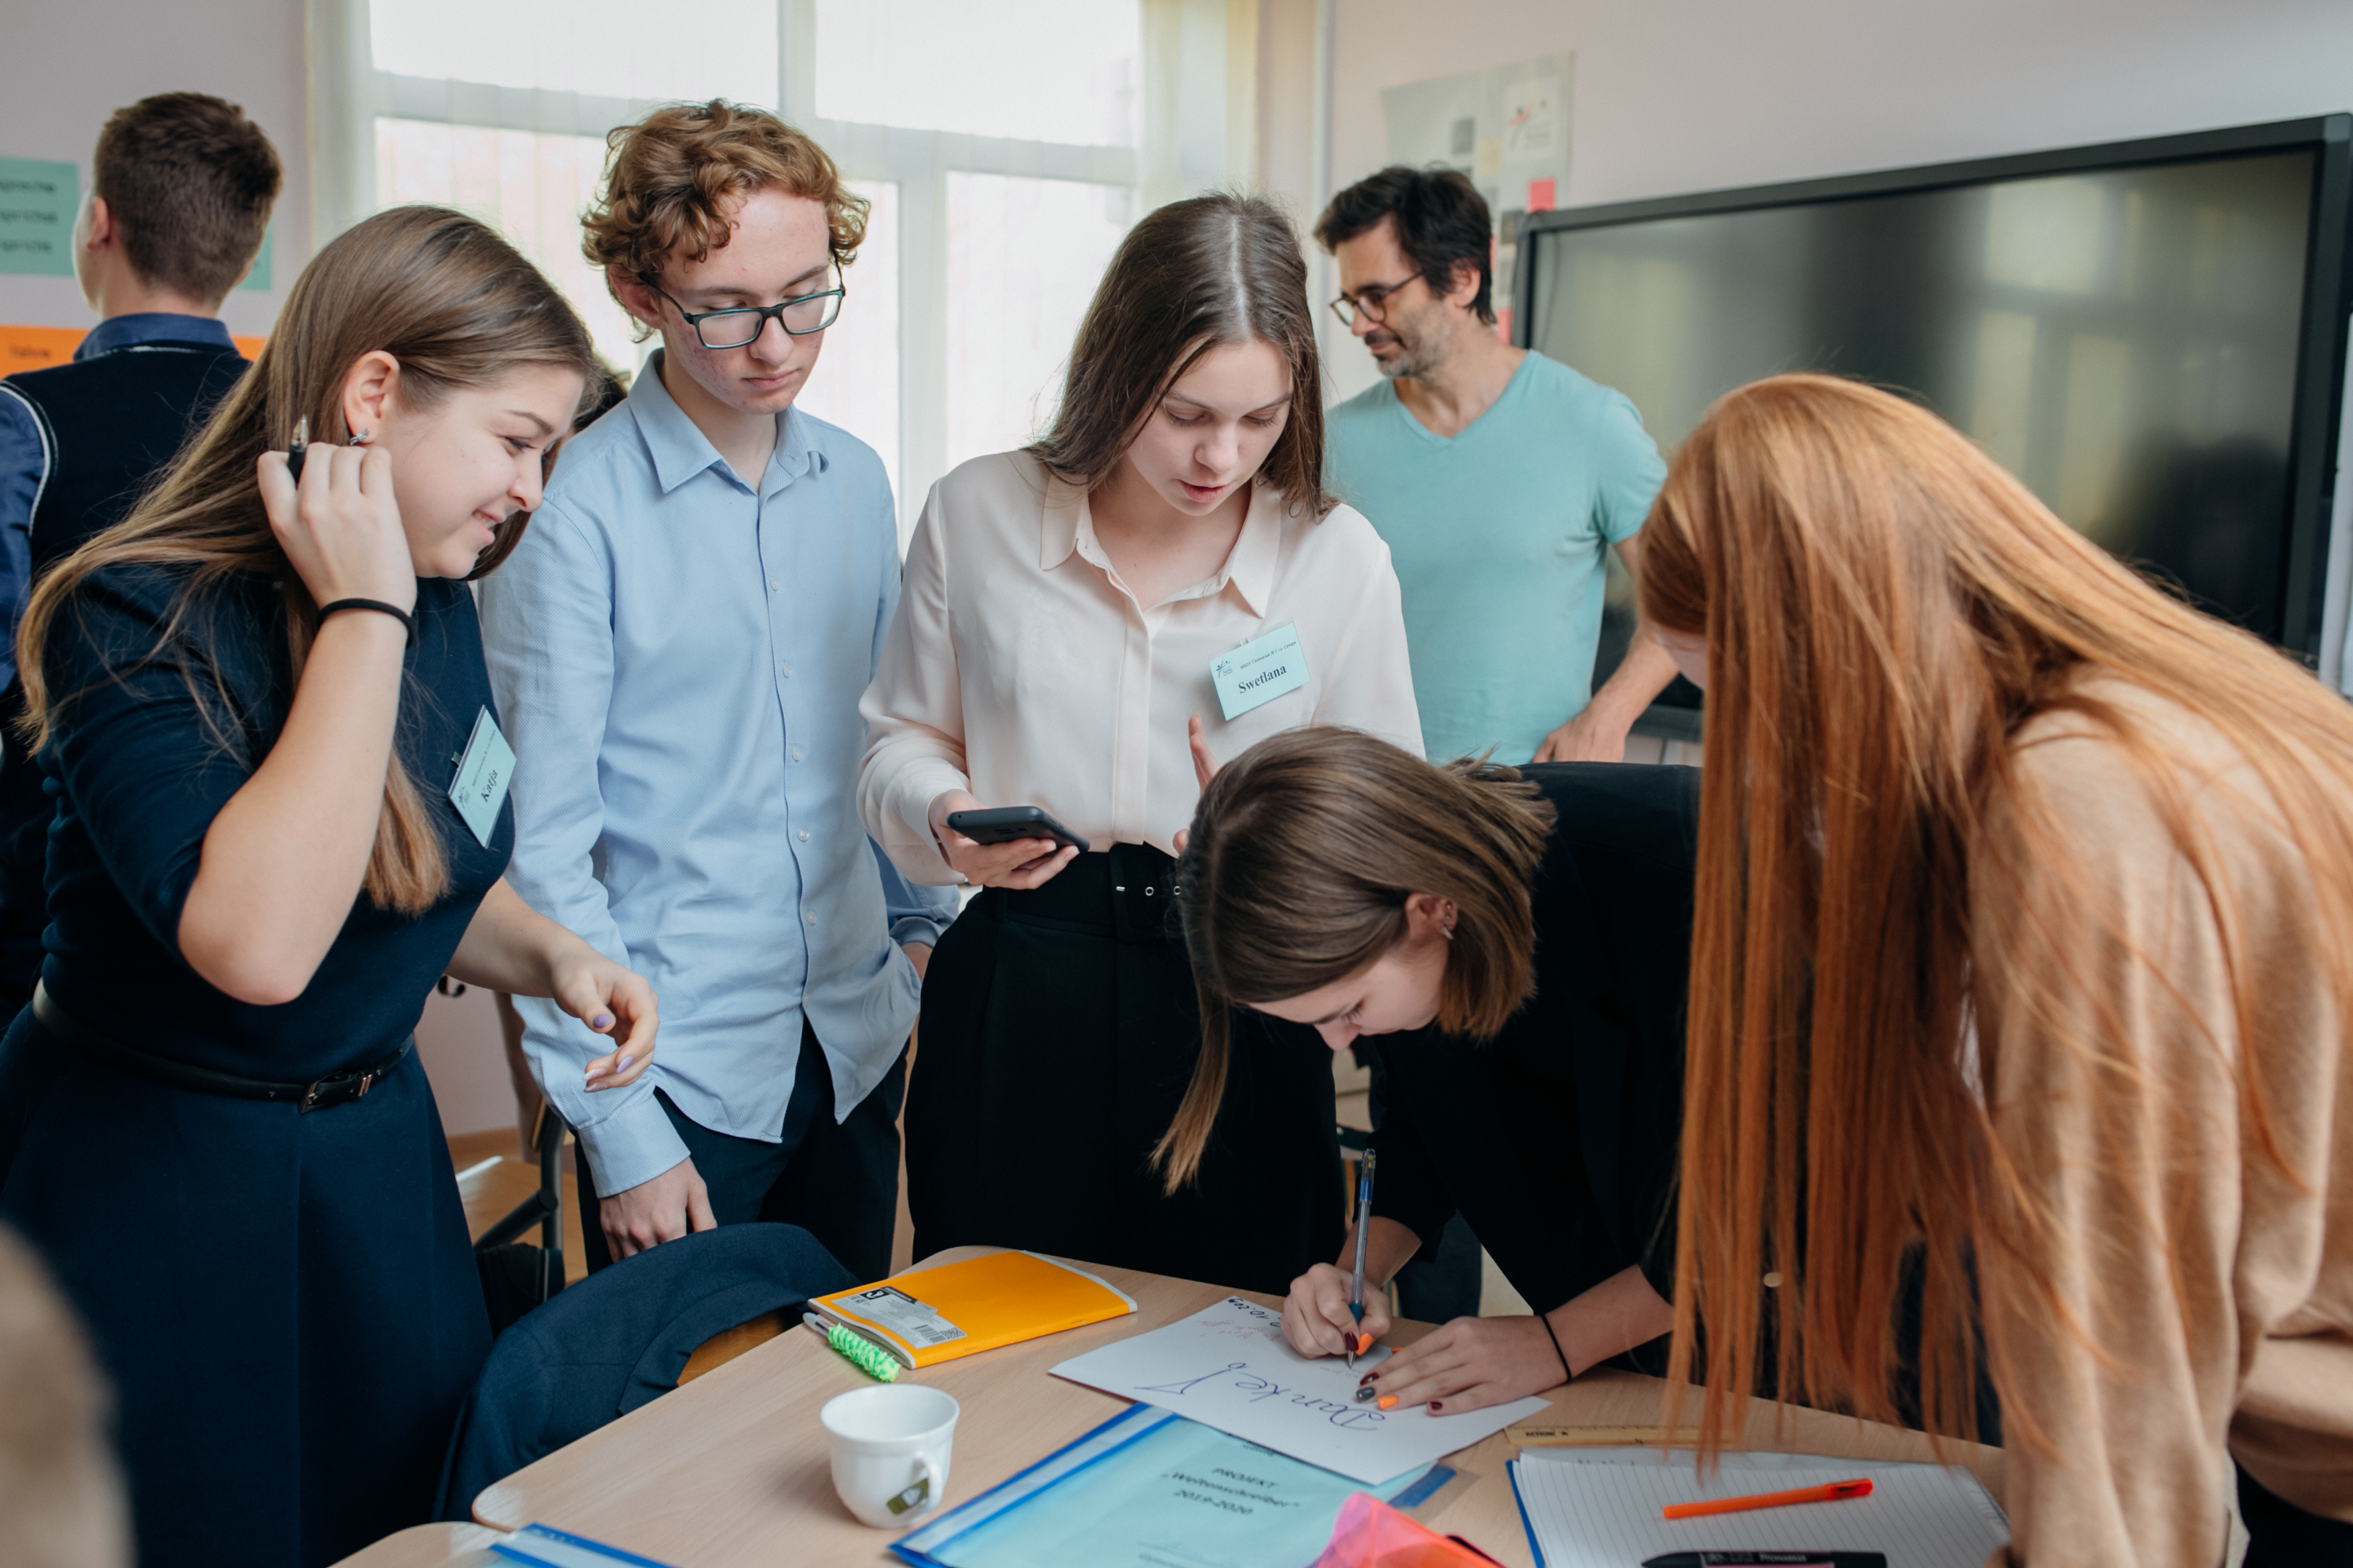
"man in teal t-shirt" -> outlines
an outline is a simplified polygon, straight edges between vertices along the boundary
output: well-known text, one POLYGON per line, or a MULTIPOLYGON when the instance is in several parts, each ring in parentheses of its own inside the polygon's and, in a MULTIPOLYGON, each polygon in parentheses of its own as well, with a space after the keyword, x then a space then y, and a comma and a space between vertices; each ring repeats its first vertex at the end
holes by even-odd
POLYGON ((1340 193, 1317 225, 1316 237, 1336 258, 1343 293, 1335 308, 1374 355, 1385 380, 1331 410, 1327 422, 1327 480, 1388 542, 1399 582, 1426 753, 1433 762, 1493 750, 1497 762, 1622 760, 1628 729, 1675 673, 1670 656, 1643 630, 1600 693, 1590 689, 1610 545, 1639 573, 1640 531, 1666 470, 1631 402, 1558 363, 1502 342, 1493 328, 1488 206, 1464 175, 1391 167, 1340 193))

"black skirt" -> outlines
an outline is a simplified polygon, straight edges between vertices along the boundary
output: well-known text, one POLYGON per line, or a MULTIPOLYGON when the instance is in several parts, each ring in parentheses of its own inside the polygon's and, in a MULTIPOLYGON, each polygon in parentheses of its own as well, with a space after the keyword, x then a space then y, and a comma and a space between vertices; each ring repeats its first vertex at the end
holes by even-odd
POLYGON ((944 936, 929 965, 905 1121, 909 1195, 918 1258, 959 1244, 994 1244, 1280 1295, 1305 1268, 1335 1258, 1345 1226, 1330 1055, 1314 1030, 1234 1008, 1229 1074, 1217 1125, 1196 1184, 1170 1197, 1148 1159, 1189 1085, 1199 1047, 1198 1004, 1185 947, 1170 921, 1173 862, 1152 847, 1123 844, 1080 857, 1040 889, 981 891, 944 936))

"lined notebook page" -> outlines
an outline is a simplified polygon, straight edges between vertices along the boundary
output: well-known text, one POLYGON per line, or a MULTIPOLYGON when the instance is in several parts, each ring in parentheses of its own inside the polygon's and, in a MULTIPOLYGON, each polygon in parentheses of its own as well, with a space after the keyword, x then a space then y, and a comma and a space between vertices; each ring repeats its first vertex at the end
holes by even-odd
POLYGON ((2010 1538, 2005 1518, 1973 1476, 1931 1465, 1831 1460, 1808 1456, 1788 1463, 1768 1456, 1727 1456, 1725 1468, 1704 1481, 1695 1476, 1690 1454, 1662 1457, 1654 1450, 1569 1457, 1538 1450, 1526 1454, 1509 1468, 1542 1568, 1628 1568, 1661 1552, 1700 1550, 1862 1550, 1885 1552, 1890 1568, 1977 1568, 2010 1538), (1824 1485, 1867 1476, 1876 1483, 1871 1497, 1671 1521, 1661 1517, 1666 1504, 1824 1485), (1735 1464, 1744 1457, 1767 1463, 1735 1464))

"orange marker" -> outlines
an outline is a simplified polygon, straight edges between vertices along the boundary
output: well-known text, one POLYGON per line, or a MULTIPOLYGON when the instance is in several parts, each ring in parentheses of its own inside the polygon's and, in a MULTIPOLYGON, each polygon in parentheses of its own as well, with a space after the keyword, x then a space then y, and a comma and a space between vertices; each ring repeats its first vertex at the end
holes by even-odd
POLYGON ((1662 1510, 1663 1519, 1675 1520, 1740 1511, 1864 1497, 1872 1493, 1875 1485, 1872 1479, 1867 1478, 1773 1493, 1748 1495, 1665 1506, 1662 1510))

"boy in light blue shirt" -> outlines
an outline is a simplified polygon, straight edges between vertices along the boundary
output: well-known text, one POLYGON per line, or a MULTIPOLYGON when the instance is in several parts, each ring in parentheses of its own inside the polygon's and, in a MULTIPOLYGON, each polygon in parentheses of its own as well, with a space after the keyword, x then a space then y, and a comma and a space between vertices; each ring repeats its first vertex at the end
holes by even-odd
POLYGON ((763 1219, 803 1226, 860 1280, 888 1274, 897 1194, 899 1110, 923 963, 955 910, 951 890, 911 889, 864 834, 854 798, 865 731, 857 708, 894 614, 900 585, 893 504, 881 459, 863 442, 793 407, 845 295, 839 271, 859 245, 865 213, 823 151, 772 115, 720 103, 659 110, 621 138, 588 237, 619 301, 663 339, 623 404, 568 444, 521 545, 479 595, 491 677, 515 750, 516 846, 508 879, 525 900, 649 977, 661 1007, 661 1039, 652 1067, 629 1089, 589 1097, 579 1089, 582 1057, 595 1037, 549 1006, 518 997, 533 1076, 579 1138, 585 1250, 593 1268, 714 1225, 763 1219))
POLYGON ((1335 254, 1344 294, 1335 306, 1373 353, 1385 380, 1333 409, 1327 421, 1327 471, 1332 488, 1369 519, 1390 547, 1399 581, 1426 752, 1433 761, 1488 752, 1500 763, 1622 759, 1629 728, 1675 674, 1665 650, 1642 632, 1600 693, 1591 689, 1609 547, 1639 572, 1641 529, 1666 469, 1630 401, 1561 363, 1502 342, 1493 329, 1487 206, 1468 180, 1453 171, 1391 168, 1340 193, 1317 226, 1317 238, 1335 254))

